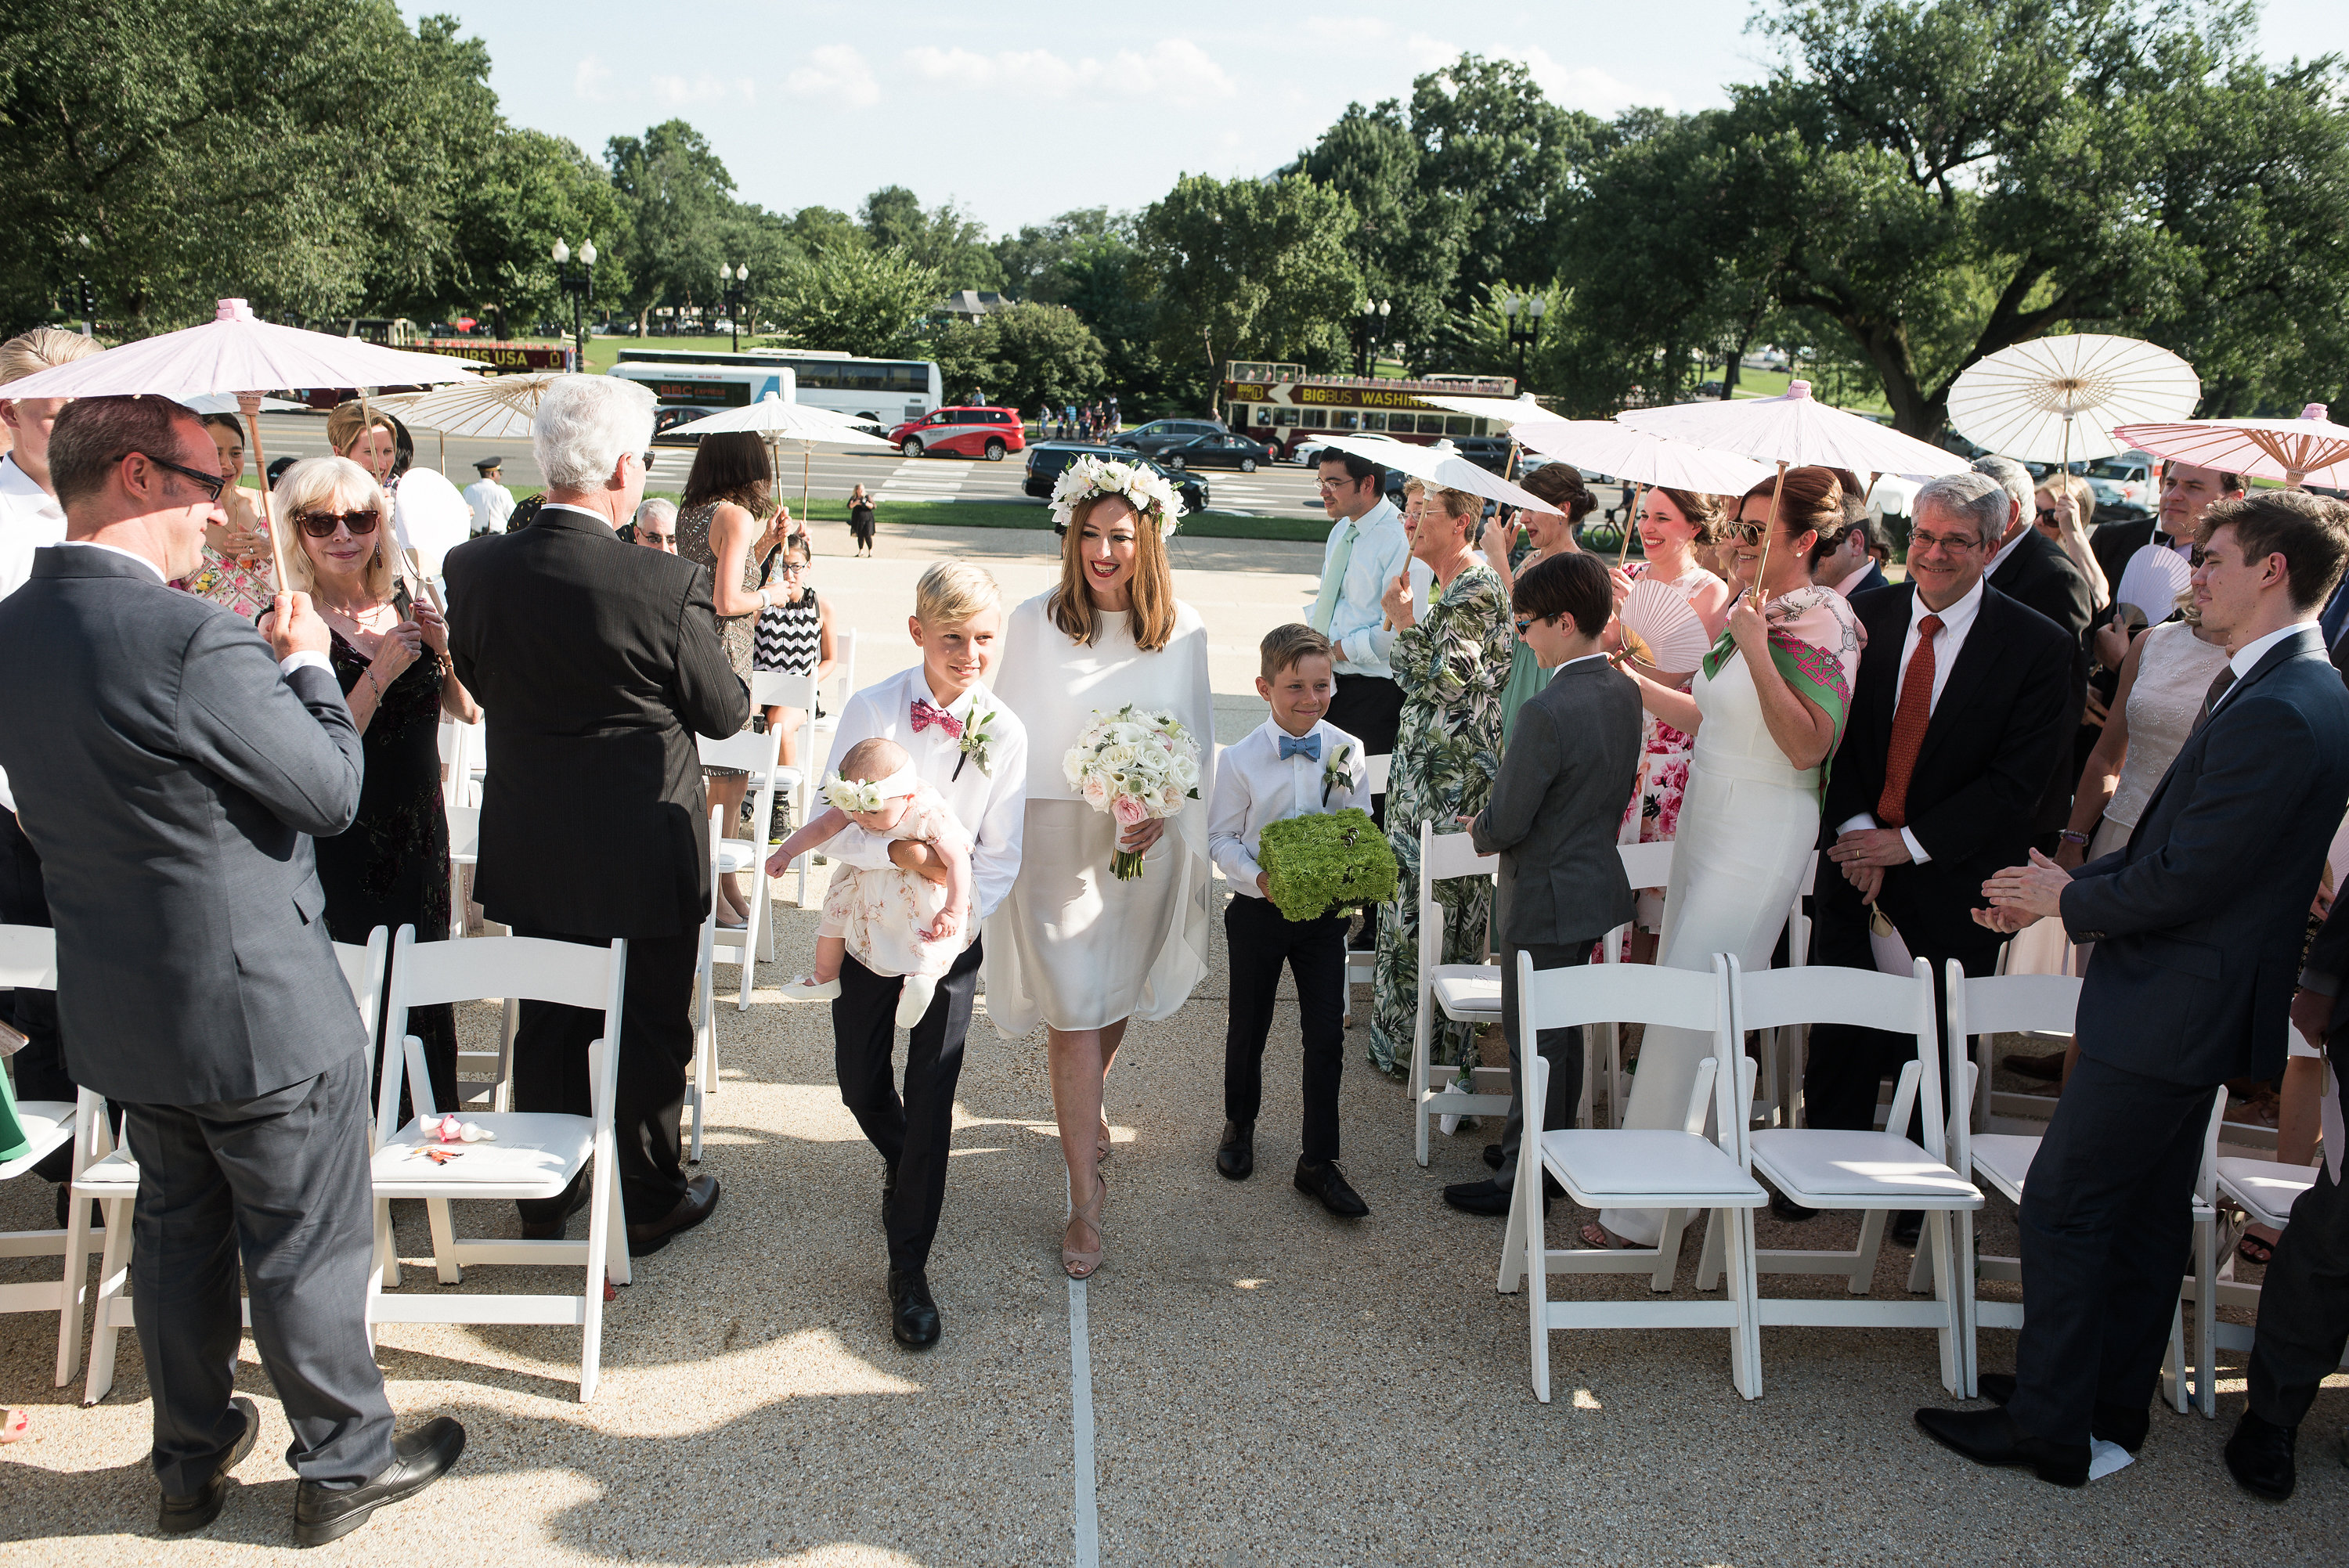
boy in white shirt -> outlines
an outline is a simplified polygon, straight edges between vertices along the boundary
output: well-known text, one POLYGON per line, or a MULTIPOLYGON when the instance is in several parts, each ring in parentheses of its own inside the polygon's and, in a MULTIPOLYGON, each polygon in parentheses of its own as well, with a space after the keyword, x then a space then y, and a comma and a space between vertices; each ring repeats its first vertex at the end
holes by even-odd
POLYGON ((1339 1169, 1339 1094, 1342 1070, 1346 914, 1337 911, 1303 922, 1288 920, 1268 898, 1268 878, 1257 860, 1263 829, 1289 818, 1370 806, 1369 777, 1362 743, 1323 719, 1336 687, 1330 643, 1308 624, 1278 626, 1263 640, 1257 690, 1271 707, 1271 718, 1219 756, 1209 815, 1209 852, 1235 892, 1226 913, 1231 978, 1226 1057, 1226 1126, 1216 1156, 1217 1170, 1229 1180, 1245 1180, 1254 1170, 1254 1127, 1261 1099, 1261 1067, 1284 960, 1295 977, 1299 1000, 1303 1061, 1304 1137, 1293 1182, 1339 1217, 1361 1218, 1369 1210, 1339 1169))

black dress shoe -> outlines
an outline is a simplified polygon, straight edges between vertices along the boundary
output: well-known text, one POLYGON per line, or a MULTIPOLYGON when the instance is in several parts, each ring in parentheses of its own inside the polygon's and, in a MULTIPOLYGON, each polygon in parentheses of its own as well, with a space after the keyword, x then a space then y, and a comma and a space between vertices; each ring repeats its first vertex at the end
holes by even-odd
MULTIPOLYGON (((2149 1433, 2150 1408, 2134 1410, 2126 1406, 2099 1401, 2092 1408, 2091 1436, 2116 1444, 2132 1454, 2138 1452, 2149 1433)), ((2018 1383, 2013 1374, 1984 1373, 1977 1377, 1980 1396, 2003 1407, 2011 1402, 2018 1383)))
POLYGON ((452 1467, 464 1449, 467 1437, 460 1424, 446 1416, 432 1418, 409 1436, 393 1440, 393 1462, 358 1488, 334 1491, 305 1480, 298 1485, 295 1501, 295 1533, 298 1545, 314 1546, 330 1542, 358 1529, 377 1508, 406 1499, 431 1485, 452 1467))
POLYGON ((1503 1144, 1495 1142, 1485 1146, 1482 1151, 1482 1158, 1488 1168, 1497 1171, 1501 1168, 1504 1159, 1503 1144))
POLYGON ((1895 1244, 1913 1247, 1920 1242, 1923 1216, 1920 1211, 1895 1212, 1888 1222, 1886 1234, 1895 1244))
POLYGON ((1329 1212, 1340 1218, 1361 1218, 1369 1213, 1368 1206, 1350 1184, 1335 1161, 1312 1162, 1300 1159, 1296 1168, 1293 1181, 1297 1189, 1317 1199, 1329 1212))
POLYGON ((891 1306, 891 1326, 894 1338, 901 1345, 916 1349, 926 1348, 936 1341, 940 1333, 939 1313, 927 1285, 926 1271, 891 1269, 886 1279, 891 1306))
POLYGON ((1216 1170, 1226 1179, 1239 1181, 1251 1176, 1254 1167, 1253 1122, 1227 1121, 1216 1157, 1216 1170))
POLYGON ((536 1241, 562 1240, 565 1236, 569 1220, 587 1207, 591 1195, 588 1181, 589 1172, 583 1170, 553 1202, 561 1205, 550 1217, 531 1218, 534 1211, 523 1210, 520 1228, 523 1239, 536 1241))
MULTIPOLYGON (((1515 1184, 1513 1181, 1487 1180, 1451 1184, 1443 1188, 1443 1200, 1447 1205, 1464 1212, 1490 1217, 1506 1216, 1510 1209, 1515 1184)), ((1554 1199, 1563 1195, 1563 1189, 1545 1171, 1543 1181, 1543 1207, 1546 1215, 1554 1199)))
POLYGON ((2236 1480, 2246 1490, 2270 1501, 2282 1501, 2290 1498, 2296 1485, 2295 1455, 2296 1429, 2270 1423, 2247 1408, 2224 1449, 2225 1463, 2236 1480))
POLYGON ((214 1522, 223 1506, 229 1473, 251 1453, 257 1438, 259 1420, 257 1408, 253 1400, 242 1396, 232 1398, 232 1408, 243 1418, 243 1433, 218 1462, 211 1478, 196 1493, 185 1496, 164 1495, 160 1501, 158 1528, 164 1534, 181 1534, 202 1530, 214 1522))
POLYGON ((1788 1222, 1803 1222, 1817 1217, 1821 1211, 1794 1202, 1773 1191, 1770 1198, 1769 1208, 1772 1214, 1779 1220, 1788 1222))
POLYGON ((1915 1423, 1936 1441, 1979 1464, 1990 1467, 2016 1466, 2030 1468, 2040 1480, 2074 1488, 2086 1484, 2091 1451, 2087 1444, 2057 1444, 2023 1433, 2003 1409, 1970 1412, 1927 1407, 1915 1412, 1915 1423))
POLYGON ((671 1212, 657 1222, 626 1226, 628 1253, 634 1257, 648 1255, 662 1249, 678 1235, 700 1224, 712 1214, 719 1199, 719 1186, 715 1175, 698 1174, 689 1180, 686 1194, 671 1212))

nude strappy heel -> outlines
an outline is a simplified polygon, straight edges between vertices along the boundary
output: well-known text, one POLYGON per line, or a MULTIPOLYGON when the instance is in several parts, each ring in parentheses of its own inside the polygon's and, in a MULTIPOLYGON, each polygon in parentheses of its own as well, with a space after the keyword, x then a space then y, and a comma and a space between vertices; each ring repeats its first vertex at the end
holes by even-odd
POLYGON ((1104 1112, 1102 1118, 1097 1143, 1097 1161, 1105 1161, 1112 1151, 1112 1128, 1104 1112))
POLYGON ((1097 1173, 1098 1191, 1093 1199, 1086 1205, 1071 1205, 1071 1219, 1081 1221, 1096 1232, 1096 1247, 1089 1252, 1081 1252, 1063 1246, 1061 1254, 1064 1270, 1070 1278, 1080 1281, 1089 1279, 1100 1266, 1102 1257, 1101 1221, 1106 1196, 1106 1181, 1097 1173))

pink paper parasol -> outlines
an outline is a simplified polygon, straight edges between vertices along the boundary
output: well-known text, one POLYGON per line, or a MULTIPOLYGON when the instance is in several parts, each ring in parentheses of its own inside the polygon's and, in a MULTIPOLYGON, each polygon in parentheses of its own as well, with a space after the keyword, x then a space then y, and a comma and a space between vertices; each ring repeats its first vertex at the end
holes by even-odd
POLYGON ((2329 420, 2327 406, 2311 402, 2297 419, 2260 418, 2149 423, 2116 427, 2113 436, 2165 459, 2234 473, 2276 480, 2295 488, 2313 482, 2334 489, 2349 483, 2349 428, 2329 420))

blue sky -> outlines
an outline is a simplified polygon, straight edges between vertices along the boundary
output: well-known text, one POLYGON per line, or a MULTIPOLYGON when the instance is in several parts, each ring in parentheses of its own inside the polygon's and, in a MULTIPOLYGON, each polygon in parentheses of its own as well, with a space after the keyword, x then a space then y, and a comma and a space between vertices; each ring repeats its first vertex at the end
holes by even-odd
MULTIPOLYGON (((1269 5, 1213 0, 1145 5, 979 0, 843 4, 831 0, 710 0, 688 7, 647 7, 638 0, 460 0, 419 5, 402 0, 409 15, 449 10, 492 48, 494 86, 511 121, 565 136, 598 154, 607 138, 680 116, 705 132, 736 179, 740 197, 784 211, 816 202, 852 211, 865 194, 889 182, 908 185, 930 204, 951 197, 999 233, 1078 206, 1140 207, 1164 192, 1180 173, 1258 174, 1292 158, 1351 101, 1408 97, 1413 77, 1466 50, 1522 59, 1555 100, 1605 116, 1637 103, 1685 110, 1723 102, 1722 84, 1760 77, 1764 42, 1744 31, 1751 0, 1556 0, 1547 5, 1299 0, 1269 5)), ((2349 4, 2340 0, 2269 0, 2261 34, 2270 57, 2349 51, 2349 4)))

